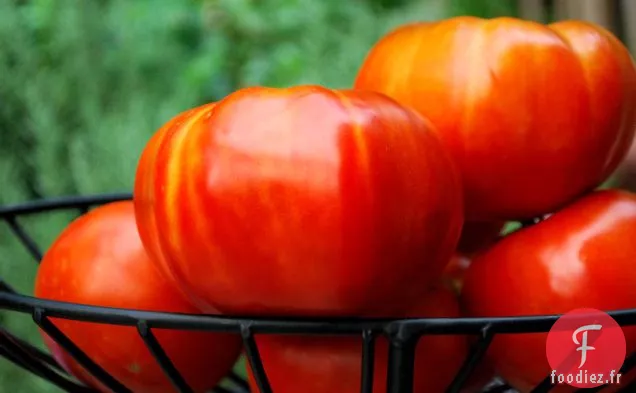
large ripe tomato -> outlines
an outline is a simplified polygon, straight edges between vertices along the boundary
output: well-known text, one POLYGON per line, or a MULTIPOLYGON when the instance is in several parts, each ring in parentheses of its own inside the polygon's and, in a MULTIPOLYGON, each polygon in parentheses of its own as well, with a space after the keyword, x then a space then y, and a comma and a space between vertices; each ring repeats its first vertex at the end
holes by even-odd
POLYGON ((382 95, 373 92, 335 91, 313 85, 287 89, 249 88, 232 94, 213 106, 205 106, 186 113, 161 131, 165 135, 154 138, 144 151, 137 173, 135 192, 138 223, 150 248, 159 254, 185 290, 204 305, 216 307, 222 312, 244 314, 377 315, 398 312, 400 307, 426 290, 426 285, 439 278, 456 245, 463 220, 460 181, 453 164, 427 121, 415 112, 382 95))
MULTIPOLYGON (((92 305, 168 312, 195 313, 200 312, 183 298, 173 285, 162 276, 147 255, 138 236, 132 202, 125 201, 106 205, 95 209, 71 223, 56 240, 47 252, 39 268, 35 285, 35 295, 41 298, 92 305)), ((129 327, 55 319, 54 324, 83 350, 87 355, 123 384, 136 393, 146 392, 159 393, 174 392, 173 388, 139 336, 135 327, 129 327)), ((215 386, 230 370, 240 354, 241 346, 240 338, 236 335, 202 332, 163 330, 154 330, 156 337, 183 376, 196 392, 203 392, 215 386)), ((62 349, 44 334, 45 341, 59 363, 81 380, 104 391, 109 391, 87 373, 62 349)))
MULTIPOLYGON (((360 393, 362 343, 361 338, 351 337, 286 336, 258 335, 257 343, 264 367, 273 392, 278 393, 324 393, 328 392, 349 393, 360 393)), ((416 355, 414 393, 442 393, 451 382, 467 355, 467 342, 464 336, 453 335, 425 336, 417 343, 416 355)), ((435 288, 420 301, 407 315, 413 317, 459 317, 458 303, 453 291, 443 288, 435 288)), ((374 372, 374 393, 386 392, 386 375, 388 356, 388 342, 384 336, 378 338, 376 344, 374 372)), ((250 384, 253 392, 258 393, 259 390, 248 367, 250 384)))
POLYGON ((415 23, 400 27, 383 38, 372 48, 358 74, 355 87, 384 93, 418 110, 435 124, 444 143, 458 164, 463 179, 467 220, 519 220, 541 216, 556 210, 596 187, 612 173, 626 154, 634 135, 636 116, 636 71, 628 50, 609 31, 585 22, 567 21, 546 25, 511 18, 481 19, 473 17, 458 17, 434 23, 415 23))
MULTIPOLYGON (((619 191, 609 190, 596 192, 579 200, 536 225, 519 230, 505 237, 487 251, 477 256, 466 272, 462 296, 463 308, 472 316, 510 316, 566 313, 574 309, 586 307, 609 311, 619 309, 636 308, 636 241, 636 195, 619 191)), ((495 338, 489 351, 489 356, 502 376, 524 393, 540 382, 551 370, 546 357, 546 333, 502 335, 495 338)), ((636 349, 636 328, 624 328, 629 353, 636 349)))

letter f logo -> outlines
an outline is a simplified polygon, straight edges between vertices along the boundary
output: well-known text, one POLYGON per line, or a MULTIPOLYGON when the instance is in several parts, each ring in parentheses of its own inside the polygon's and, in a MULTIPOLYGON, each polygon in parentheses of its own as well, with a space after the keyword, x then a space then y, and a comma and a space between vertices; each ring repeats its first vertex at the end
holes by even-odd
POLYGON ((572 336, 573 342, 577 345, 581 345, 576 350, 581 352, 581 362, 578 368, 581 368, 585 364, 586 360, 587 350, 595 350, 595 348, 587 345, 588 339, 588 331, 593 330, 601 330, 602 326, 599 324, 594 324, 592 325, 588 325, 582 326, 575 330, 572 336), (580 343, 577 338, 578 334, 582 332, 582 339, 580 343))

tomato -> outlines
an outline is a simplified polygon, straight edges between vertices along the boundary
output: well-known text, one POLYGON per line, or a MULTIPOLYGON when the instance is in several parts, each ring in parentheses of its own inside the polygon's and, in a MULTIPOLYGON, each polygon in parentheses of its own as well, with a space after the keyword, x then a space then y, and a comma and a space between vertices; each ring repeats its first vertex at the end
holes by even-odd
POLYGON ((150 249, 160 255, 174 277, 201 307, 214 307, 225 313, 258 315, 382 315, 400 312, 399 308, 426 291, 427 284, 439 279, 458 241, 463 220, 461 183, 453 163, 426 119, 383 95, 371 92, 337 91, 315 86, 302 86, 288 89, 248 88, 234 93, 212 106, 204 106, 180 116, 153 138, 144 151, 137 172, 135 191, 138 224, 150 249))
MULTIPOLYGON (((327 392, 350 393, 360 393, 362 340, 356 337, 292 336, 260 335, 256 338, 260 355, 273 392, 280 393, 323 393, 327 392)), ((467 343, 464 336, 453 335, 423 336, 417 344, 415 370, 414 393, 429 393, 444 392, 458 371, 467 354, 467 343)), ((453 292, 443 288, 436 288, 430 291, 408 315, 414 317, 457 317, 459 313, 457 300, 453 292)), ((374 393, 386 392, 386 374, 388 358, 388 340, 383 336, 377 337, 374 361, 374 393)), ((251 392, 259 392, 252 374, 248 369, 251 392)))
POLYGON ((356 88, 381 92, 417 110, 435 124, 441 138, 460 169, 464 185, 466 217, 469 221, 516 220, 529 219, 553 212, 601 184, 617 167, 626 154, 634 135, 636 116, 636 71, 628 50, 617 38, 602 28, 586 22, 564 21, 548 25, 510 18, 483 19, 472 17, 458 17, 436 22, 415 23, 401 26, 384 37, 372 48, 359 71, 355 84, 356 88))
MULTIPOLYGON (((199 313, 158 270, 148 257, 138 236, 132 202, 127 201, 103 205, 72 222, 61 234, 46 253, 38 270, 35 285, 35 296, 53 300, 99 306, 185 313, 199 313)), ((53 319, 54 324, 94 361, 119 381, 134 392, 166 393, 175 391, 139 336, 135 327, 121 326, 57 319, 53 319)), ((215 386, 232 368, 241 351, 241 342, 238 335, 216 333, 155 329, 155 335, 177 368, 196 392, 203 392, 215 386)), ((44 333, 45 342, 58 362, 68 371, 84 382, 105 392, 109 391, 85 371, 62 349, 44 333)))
POLYGON ((457 249, 460 252, 466 254, 471 254, 475 253, 497 241, 501 233, 505 226, 506 222, 504 221, 481 222, 477 221, 466 221, 463 226, 462 231, 457 249))
MULTIPOLYGON (((636 195, 616 190, 597 191, 584 197, 539 223, 519 230, 505 237, 486 251, 476 256, 466 273, 462 295, 463 307, 469 316, 509 316, 559 314, 586 307, 608 311, 617 309, 636 308, 636 271, 632 268, 636 257, 636 195)), ((546 356, 546 333, 496 336, 488 353, 500 375, 522 392, 527 392, 551 372, 546 356)), ((636 327, 624 328, 629 353, 636 350, 636 327)))

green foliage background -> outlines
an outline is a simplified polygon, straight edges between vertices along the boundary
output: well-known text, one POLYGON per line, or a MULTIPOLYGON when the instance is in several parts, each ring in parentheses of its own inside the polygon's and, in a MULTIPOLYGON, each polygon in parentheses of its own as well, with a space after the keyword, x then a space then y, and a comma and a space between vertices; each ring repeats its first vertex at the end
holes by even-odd
MULTIPOLYGON (((43 197, 131 190, 138 155, 154 131, 172 116, 190 107, 221 98, 237 88, 252 85, 283 86, 313 82, 331 87, 348 87, 367 51, 376 40, 394 26, 408 21, 437 19, 459 14, 472 14, 481 16, 514 15, 513 1, 463 0, 205 0, 153 1, 99 0, 38 0, 24 1, 0 0, 0 205, 43 197)), ((35 266, 5 225, 0 225, 0 276, 23 293, 31 294, 35 266)), ((56 390, 45 382, 18 369, 2 359, 0 363, 0 392, 51 392, 56 390)), ((73 215, 57 213, 23 220, 27 228, 45 249, 73 215)), ((0 319, 2 326, 39 345, 40 340, 29 317, 2 313, 0 319)))

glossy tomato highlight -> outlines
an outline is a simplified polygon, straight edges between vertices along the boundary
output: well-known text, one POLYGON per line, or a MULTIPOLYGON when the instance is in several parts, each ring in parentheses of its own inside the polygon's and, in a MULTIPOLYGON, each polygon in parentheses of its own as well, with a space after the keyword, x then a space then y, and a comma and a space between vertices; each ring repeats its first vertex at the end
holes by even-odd
POLYGON ((384 93, 417 110, 434 123, 443 142, 459 166, 463 181, 467 220, 525 220, 553 212, 601 184, 617 167, 630 147, 636 126, 636 70, 628 50, 616 37, 599 26, 579 21, 564 21, 548 25, 509 18, 482 19, 474 17, 457 17, 442 21, 415 23, 402 26, 383 37, 370 51, 357 76, 355 88, 384 93))
MULTIPOLYGON (((256 339, 265 370, 273 392, 278 393, 323 393, 327 392, 350 393, 360 393, 362 341, 359 337, 288 336, 267 335, 259 335, 256 339)), ((443 393, 452 381, 467 355, 467 342, 464 336, 456 335, 434 335, 421 338, 416 348, 414 393, 443 393)), ((429 291, 407 315, 414 317, 459 317, 457 300, 453 292, 445 288, 436 288, 429 291)), ((374 368, 374 393, 386 392, 386 374, 388 359, 388 342, 384 336, 377 337, 374 368)), ((260 392, 250 371, 248 368, 252 393, 260 392)))
MULTIPOLYGON (((158 270, 148 257, 138 236, 132 202, 127 201, 109 204, 95 209, 71 223, 55 241, 45 255, 38 271, 35 286, 35 296, 40 298, 88 305, 185 313, 199 313, 158 270)), ((174 389, 144 344, 134 327, 82 322, 63 319, 53 319, 54 324, 94 361, 121 383, 136 393, 172 393, 174 389)), ((240 354, 241 342, 237 335, 202 332, 155 329, 154 334, 174 364, 195 392, 204 392, 214 387, 231 369, 240 354)), ((44 340, 57 361, 68 371, 82 381, 104 392, 110 391, 91 376, 58 345, 43 333, 44 340)))
MULTIPOLYGON (((594 192, 535 225, 521 229, 505 237, 487 251, 477 256, 466 272, 462 294, 463 309, 471 316, 512 316, 562 314, 578 308, 592 308, 606 311, 636 308, 636 271, 633 267, 636 259, 636 195, 616 190, 594 192)), ((488 352, 500 375, 522 392, 528 392, 551 372, 546 356, 546 333, 497 335, 488 352)), ((624 327, 628 355, 636 349, 636 327, 624 327)))
POLYGON ((337 91, 315 86, 302 86, 288 89, 249 88, 233 93, 218 103, 190 110, 168 123, 148 144, 139 163, 135 186, 135 202, 142 240, 166 269, 202 307, 215 307, 224 312, 237 314, 316 315, 383 315, 398 313, 439 278, 457 243, 463 220, 461 184, 454 165, 427 121, 415 112, 376 92, 337 91))

